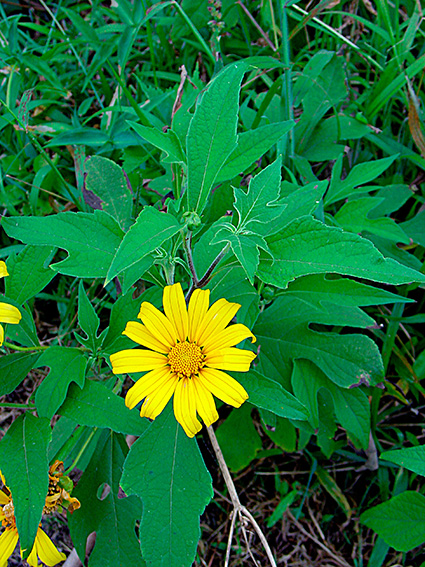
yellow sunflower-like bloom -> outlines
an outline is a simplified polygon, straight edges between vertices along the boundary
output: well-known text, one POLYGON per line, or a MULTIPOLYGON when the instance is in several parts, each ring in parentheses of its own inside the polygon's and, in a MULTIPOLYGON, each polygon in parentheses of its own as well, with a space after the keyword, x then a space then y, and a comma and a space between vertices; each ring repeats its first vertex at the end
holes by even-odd
POLYGON ((248 398, 248 394, 240 384, 223 370, 245 372, 249 370, 250 364, 256 355, 252 351, 233 348, 249 336, 254 343, 256 338, 244 324, 228 325, 241 306, 223 299, 217 301, 209 307, 209 290, 195 290, 187 308, 181 284, 164 287, 163 300, 164 314, 147 301, 142 303, 138 317, 143 323, 129 321, 123 334, 146 348, 120 351, 110 356, 114 374, 149 371, 130 388, 125 399, 126 405, 131 409, 144 399, 140 415, 154 420, 162 411, 174 393, 173 402, 175 417, 189 437, 193 437, 203 427, 197 418, 197 413, 208 427, 219 418, 212 395, 235 407, 239 407, 248 398))
MULTIPOLYGON (((15 307, 6 303, 0 302, 0 323, 9 323, 16 324, 21 320, 21 314, 19 310, 15 307)), ((8 275, 7 268, 5 262, 0 261, 0 279, 8 275)), ((4 330, 1 324, 0 325, 0 347, 3 343, 4 337, 4 330)), ((1 562, 0 567, 2 567, 1 562)))
MULTIPOLYGON (((0 520, 4 530, 0 537, 0 567, 6 567, 8 559, 12 554, 17 544, 19 539, 14 512, 14 507, 11 493, 9 489, 5 484, 5 480, 0 470, 0 477, 4 485, 0 492, 0 520)), ((39 565, 38 558, 47 566, 52 567, 66 559, 66 555, 58 551, 53 543, 44 531, 39 526, 33 548, 27 560, 31 567, 36 567, 39 565)))

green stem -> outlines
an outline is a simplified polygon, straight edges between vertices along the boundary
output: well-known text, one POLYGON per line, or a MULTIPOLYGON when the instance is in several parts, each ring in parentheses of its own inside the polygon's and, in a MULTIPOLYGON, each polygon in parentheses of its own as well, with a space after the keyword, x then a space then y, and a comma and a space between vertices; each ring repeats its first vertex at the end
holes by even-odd
POLYGON ((97 427, 94 427, 83 446, 80 450, 73 462, 66 472, 66 475, 70 475, 68 474, 75 468, 82 456, 84 452, 93 438, 98 429, 97 427))
POLYGON ((21 347, 13 344, 6 341, 3 341, 3 346, 13 350, 26 352, 27 351, 41 350, 45 350, 49 348, 48 346, 41 346, 25 347, 21 347))
MULTIPOLYGON (((286 120, 293 120, 294 116, 293 109, 292 76, 292 67, 290 57, 290 52, 289 33, 287 11, 286 5, 281 5, 282 42, 281 46, 282 60, 286 68, 284 72, 282 88, 281 103, 281 119, 286 120)), ((284 157, 284 162, 288 163, 287 158, 294 156, 294 138, 292 130, 285 134, 278 144, 279 153, 284 157)))
POLYGON ((193 280, 193 284, 196 288, 199 282, 193 260, 191 245, 192 241, 192 232, 189 231, 187 235, 183 239, 184 246, 186 253, 187 258, 190 271, 192 275, 193 280))
POLYGON ((229 242, 217 256, 206 271, 203 277, 199 280, 197 284, 193 282, 187 293, 186 298, 186 302, 188 302, 194 290, 200 288, 204 287, 209 281, 211 275, 213 271, 218 264, 225 256, 230 246, 229 242))
POLYGON ((56 166, 51 159, 49 155, 46 151, 41 145, 31 131, 26 129, 25 125, 22 121, 6 103, 6 102, 0 99, 0 103, 4 106, 17 122, 22 129, 30 139, 31 141, 43 156, 46 160, 52 169, 56 174, 63 184, 66 189, 68 184, 56 166))
POLYGON ((189 18, 185 12, 177 2, 172 3, 183 18, 192 31, 195 36, 204 49, 206 53, 215 66, 216 61, 213 54, 208 45, 202 37, 197 29, 189 18))
POLYGON ((0 403, 0 407, 11 408, 18 408, 30 410, 34 410, 35 408, 36 407, 27 404, 11 403, 2 403, 4 402, 0 403))

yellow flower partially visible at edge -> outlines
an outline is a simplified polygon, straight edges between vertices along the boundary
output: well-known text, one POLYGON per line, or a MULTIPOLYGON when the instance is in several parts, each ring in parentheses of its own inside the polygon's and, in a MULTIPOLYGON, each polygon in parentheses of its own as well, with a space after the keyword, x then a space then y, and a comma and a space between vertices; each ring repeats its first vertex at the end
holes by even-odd
MULTIPOLYGON (((21 314, 19 310, 15 307, 6 303, 0 302, 0 323, 8 323, 17 324, 21 321, 21 314)), ((0 261, 0 279, 8 275, 7 268, 5 262, 0 261)), ((1 324, 0 325, 0 347, 3 343, 4 337, 4 330, 1 324)), ((0 562, 0 567, 2 567, 1 564, 0 562)))
POLYGON ((164 287, 163 304, 165 315, 148 302, 142 302, 138 317, 143 323, 129 321, 123 334, 147 349, 122 350, 110 356, 114 374, 149 371, 130 388, 125 399, 126 405, 131 409, 144 399, 140 415, 154 420, 162 411, 174 393, 173 405, 175 417, 190 438, 202 429, 197 413, 208 427, 219 418, 213 396, 235 407, 239 407, 248 398, 248 394, 240 384, 223 370, 245 372, 249 370, 250 364, 256 355, 252 351, 232 348, 248 337, 255 343, 255 337, 245 325, 240 324, 228 325, 241 306, 223 299, 217 301, 209 307, 209 290, 195 290, 187 308, 181 284, 164 287))
MULTIPOLYGON (((17 544, 19 539, 14 512, 14 506, 11 493, 5 483, 4 476, 0 473, 0 477, 4 485, 0 492, 0 520, 2 525, 5 529, 0 538, 0 567, 6 567, 8 559, 12 554, 17 544)), ((66 559, 66 555, 58 551, 53 543, 44 531, 39 526, 32 551, 27 559, 27 561, 31 567, 38 567, 38 558, 47 566, 52 567, 66 559)))

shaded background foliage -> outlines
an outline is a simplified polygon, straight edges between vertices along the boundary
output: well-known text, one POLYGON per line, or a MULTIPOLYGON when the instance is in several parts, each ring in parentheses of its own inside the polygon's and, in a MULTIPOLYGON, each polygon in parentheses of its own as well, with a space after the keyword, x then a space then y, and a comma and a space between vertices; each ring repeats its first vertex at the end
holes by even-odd
MULTIPOLYGON (((166 285, 163 274, 180 228, 178 202, 168 205, 169 218, 162 217, 168 196, 182 196, 181 173, 187 155, 193 166, 204 136, 195 123, 203 124, 216 103, 204 99, 207 110, 192 120, 200 91, 223 67, 250 57, 250 69, 230 71, 239 147, 212 170, 210 184, 219 186, 207 202, 209 186, 188 197, 189 208, 199 207, 204 225, 194 238, 193 258, 200 276, 228 241, 232 252, 210 284, 213 295, 242 303, 239 321, 253 326, 263 349, 260 365, 248 376, 252 403, 235 412, 222 407, 217 435, 242 497, 262 524, 271 545, 282 564, 407 565, 425 561, 421 547, 403 555, 389 548, 386 518, 371 525, 384 539, 359 524, 359 514, 392 496, 424 491, 417 473, 378 457, 384 450, 421 445, 423 436, 424 318, 423 290, 404 274, 422 270, 425 243, 423 103, 424 33, 420 6, 414 2, 321 2, 310 7, 301 2, 223 2, 221 6, 191 0, 153 5, 149 2, 33 3, 21 7, 0 3, 1 113, 0 201, 4 212, 1 258, 7 260, 11 276, 5 280, 8 301, 27 305, 21 325, 8 328, 8 336, 23 346, 53 345, 46 353, 15 353, 11 368, 1 361, 0 391, 6 404, 31 402, 34 396, 39 418, 50 419, 58 411, 47 458, 62 457, 85 473, 77 489, 82 501, 90 483, 112 487, 104 501, 88 493, 106 519, 116 503, 132 527, 140 516, 140 502, 134 494, 126 504, 120 501, 118 472, 128 452, 122 435, 144 436, 146 424, 116 400, 111 408, 109 373, 99 354, 131 347, 128 339, 119 335, 127 320, 135 317, 142 298, 160 306, 162 293, 152 284, 166 285), (270 411, 263 375, 285 385, 310 411, 309 421, 295 421, 270 411), (257 209, 258 216, 273 199, 287 206, 265 218, 245 216, 244 202, 266 177, 272 192, 257 209), (149 223, 166 231, 164 239, 141 243, 149 223), (368 370, 354 389, 346 368, 349 363, 368 370), (98 414, 84 411, 82 390, 100 401, 98 414), (97 459, 110 462, 109 475, 98 474, 97 459), (359 233, 364 238, 362 254, 351 254, 359 233), (68 369, 61 389, 50 388, 64 368, 68 369), (96 258, 92 253, 93 237, 103 246, 96 258), (85 221, 77 226, 69 220, 78 211, 85 221), (369 242, 389 260, 382 265, 369 242), (91 350, 89 359, 76 349, 80 344, 91 350), (283 182, 278 174, 277 156, 282 156, 283 182), (125 231, 126 248, 114 255, 125 231), (331 272, 354 276, 354 280, 324 274, 331 272), (286 363, 276 367, 276 352, 286 363), (313 267, 318 254, 324 267, 313 267), (368 387, 384 380, 383 389, 368 387), (73 246, 66 237, 75 231, 73 246), (161 257, 151 255, 161 245, 161 257)), ((200 565, 219 563, 225 552, 229 507, 207 440, 199 444, 218 491, 201 520, 202 536, 195 562, 200 565)), ((82 556, 87 533, 96 529, 99 539, 88 565, 112 561, 101 541, 109 538, 110 525, 101 517, 96 527, 75 514, 70 523, 73 542, 82 556)), ((261 547, 254 537, 232 549, 233 565, 248 563, 247 546, 261 559, 261 547)), ((120 538, 123 564, 139 554, 136 536, 128 529, 120 538)), ((2 427, 5 432, 20 410, 2 408, 2 427)), ((217 156, 236 136, 229 129, 218 140, 217 156)), ((122 480, 126 493, 137 494, 128 473, 122 480)), ((188 279, 181 253, 178 276, 188 279)))

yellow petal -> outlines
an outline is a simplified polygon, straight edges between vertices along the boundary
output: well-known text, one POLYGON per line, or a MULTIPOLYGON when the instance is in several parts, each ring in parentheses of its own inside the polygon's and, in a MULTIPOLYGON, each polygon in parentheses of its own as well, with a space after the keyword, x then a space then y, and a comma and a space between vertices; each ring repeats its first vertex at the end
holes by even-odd
POLYGON ((197 341, 200 326, 208 310, 209 302, 210 290, 204 290, 196 289, 193 293, 190 299, 188 307, 188 322, 189 324, 188 337, 191 342, 197 341))
POLYGON ((156 390, 153 394, 147 396, 141 408, 140 413, 141 417, 147 417, 154 420, 163 410, 169 401, 175 390, 178 382, 178 377, 174 374, 170 374, 170 377, 167 381, 161 388, 156 390))
POLYGON ((4 277, 9 275, 7 269, 7 267, 4 261, 0 261, 0 278, 4 277))
POLYGON ((0 478, 3 484, 5 485, 6 483, 4 475, 3 476, 1 469, 0 471, 0 478))
POLYGON ((156 369, 146 374, 135 383, 127 392, 125 400, 126 405, 131 409, 133 408, 146 397, 152 395, 157 390, 159 390, 165 386, 169 380, 174 381, 174 374, 171 373, 169 367, 160 369, 156 369))
POLYGON ((248 399, 248 395, 244 388, 235 380, 230 375, 215 369, 204 368, 199 374, 203 384, 212 394, 224 402, 235 407, 240 407, 241 404, 248 399))
POLYGON ((140 323, 131 321, 127 323, 127 324, 123 334, 127 336, 132 340, 143 346, 153 350, 159 352, 167 354, 169 352, 169 348, 159 340, 151 334, 145 326, 140 323))
POLYGON ((162 354, 148 350, 134 349, 126 349, 111 355, 110 359, 112 366, 113 373, 117 374, 146 371, 164 367, 167 362, 167 358, 162 354))
POLYGON ((11 305, 4 303, 0 303, 0 322, 7 323, 18 324, 22 317, 20 311, 15 307, 11 305))
POLYGON ((169 320, 173 323, 177 331, 179 341, 184 342, 188 335, 188 316, 185 299, 181 285, 178 283, 164 288, 163 297, 163 305, 165 314, 169 320))
POLYGON ((53 567, 58 563, 66 559, 66 554, 59 552, 51 540, 44 531, 40 528, 38 528, 35 544, 37 554, 40 560, 49 567, 53 567))
POLYGON ((192 379, 194 388, 196 395, 196 408, 198 413, 204 422, 207 427, 213 423, 218 420, 218 414, 213 397, 209 390, 206 389, 201 380, 197 377, 192 379))
POLYGON ((167 317, 151 304, 147 302, 143 302, 138 316, 146 326, 150 333, 154 336, 169 349, 177 343, 177 332, 174 326, 167 317))
POLYGON ((192 438, 201 430, 202 426, 196 416, 196 392, 194 389, 194 385, 192 380, 188 378, 184 378, 179 381, 175 390, 173 402, 173 406, 176 419, 183 428, 188 437, 192 438))
MULTIPOLYGON (((37 550, 37 546, 34 544, 33 548, 29 556, 26 561, 32 567, 38 567, 39 563, 38 561, 37 550)), ((23 553, 23 552, 21 549, 21 557, 23 553)))
POLYGON ((211 351, 207 356, 205 360, 205 365, 210 368, 233 371, 245 372, 249 370, 251 362, 257 355, 251 351, 235 348, 224 348, 217 350, 211 351))
MULTIPOLYGON (((3 343, 4 339, 4 330, 2 326, 0 324, 0 347, 3 343)), ((1 567, 1 564, 0 566, 1 567)))
POLYGON ((220 299, 211 306, 206 315, 200 327, 200 331, 198 340, 201 347, 211 336, 216 335, 224 329, 236 314, 241 306, 235 303, 231 303, 224 299, 220 299))
POLYGON ((19 538, 18 533, 16 527, 11 529, 6 529, 0 537, 0 566, 6 565, 8 559, 12 554, 15 548, 19 538))
POLYGON ((212 350, 225 348, 234 346, 249 337, 251 337, 251 342, 255 342, 256 338, 246 326, 242 324, 235 324, 226 328, 219 333, 218 334, 209 336, 203 343, 204 353, 208 352, 208 350, 212 350))
POLYGON ((10 498, 1 490, 0 491, 0 505, 2 506, 9 503, 10 502, 10 498))

